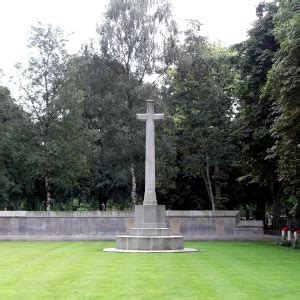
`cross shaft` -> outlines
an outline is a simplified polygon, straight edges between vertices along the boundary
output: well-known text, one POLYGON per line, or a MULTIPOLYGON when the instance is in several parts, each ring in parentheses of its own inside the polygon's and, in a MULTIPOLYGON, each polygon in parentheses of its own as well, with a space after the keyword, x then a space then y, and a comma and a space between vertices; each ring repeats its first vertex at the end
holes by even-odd
POLYGON ((157 205, 157 202, 155 188, 155 139, 154 120, 160 120, 164 118, 164 114, 154 114, 154 100, 147 100, 147 114, 137 114, 137 119, 146 121, 146 145, 145 176, 145 191, 143 205, 157 205))

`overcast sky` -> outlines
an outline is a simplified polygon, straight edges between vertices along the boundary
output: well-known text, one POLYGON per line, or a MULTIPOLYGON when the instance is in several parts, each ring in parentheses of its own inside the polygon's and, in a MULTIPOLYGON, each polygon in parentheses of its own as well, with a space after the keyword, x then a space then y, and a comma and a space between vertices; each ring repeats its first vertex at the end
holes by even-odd
MULTIPOLYGON (((0 69, 2 69, 5 76, 0 77, 0 84, 9 85, 8 81, 10 76, 15 75, 14 66, 16 62, 21 62, 26 60, 26 48, 29 30, 31 25, 35 25, 39 20, 43 23, 49 23, 60 26, 67 33, 73 33, 71 37, 68 49, 70 53, 76 53, 80 48, 81 44, 88 41, 96 36, 95 33, 96 23, 100 21, 108 0, 6 0, 1 1, 0 20, 0 35, 1 39, 0 52, 0 69)), ((243 41, 247 37, 246 33, 255 19, 255 8, 261 0, 171 0, 173 7, 175 17, 180 26, 184 26, 185 19, 198 19, 203 25, 203 35, 208 36, 211 41, 220 41, 223 45, 228 45, 243 41)))

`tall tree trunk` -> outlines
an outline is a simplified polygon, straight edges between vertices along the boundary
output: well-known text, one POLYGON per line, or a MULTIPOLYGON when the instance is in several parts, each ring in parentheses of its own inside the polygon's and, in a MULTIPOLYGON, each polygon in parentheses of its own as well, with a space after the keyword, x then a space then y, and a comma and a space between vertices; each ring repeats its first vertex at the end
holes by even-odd
POLYGON ((206 188, 208 193, 212 208, 213 212, 215 209, 215 201, 213 193, 212 185, 210 175, 210 167, 208 154, 206 152, 206 163, 205 172, 202 173, 203 178, 205 183, 206 188))
POLYGON ((216 178, 214 185, 215 187, 215 199, 217 206, 221 206, 221 200, 222 196, 221 191, 221 185, 219 180, 220 174, 219 165, 216 163, 214 167, 214 174, 216 178))
POLYGON ((265 226, 266 224, 265 220, 266 210, 266 199, 264 198, 260 199, 257 199, 256 206, 255 218, 259 220, 263 220, 265 226))
POLYGON ((131 169, 131 201, 134 206, 136 203, 137 196, 136 191, 136 182, 135 167, 133 163, 131 165, 130 171, 131 169))
POLYGON ((49 211, 50 211, 51 207, 51 196, 49 184, 49 180, 46 174, 44 181, 45 179, 45 183, 46 199, 46 210, 49 211))
POLYGON ((98 210, 101 211, 101 200, 100 193, 99 189, 96 189, 95 198, 98 203, 98 210))
POLYGON ((242 205, 245 210, 246 216, 246 220, 249 220, 250 218, 250 213, 248 208, 246 204, 244 203, 242 203, 242 205))
POLYGON ((270 187, 271 196, 272 200, 272 216, 273 214, 272 225, 273 229, 279 229, 280 225, 280 219, 281 209, 280 196, 279 187, 277 183, 276 184, 276 180, 273 175, 273 178, 271 178, 270 187))

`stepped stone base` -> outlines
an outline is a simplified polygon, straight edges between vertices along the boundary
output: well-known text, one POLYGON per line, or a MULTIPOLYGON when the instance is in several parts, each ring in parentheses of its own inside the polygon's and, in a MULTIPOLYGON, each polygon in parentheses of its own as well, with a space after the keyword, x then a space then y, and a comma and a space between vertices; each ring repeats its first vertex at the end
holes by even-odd
POLYGON ((128 250, 150 250, 148 251, 157 250, 155 251, 162 250, 179 250, 184 248, 183 237, 181 236, 131 236, 117 236, 117 249, 128 250))
POLYGON ((171 229, 167 227, 165 217, 165 206, 161 205, 137 205, 135 208, 135 227, 129 230, 129 235, 118 236, 116 241, 117 247, 113 251, 117 250, 124 251, 131 251, 135 252, 142 251, 150 252, 171 251, 179 251, 184 252, 184 240, 183 236, 177 235, 171 235, 171 229))
POLYGON ((171 234, 171 229, 169 228, 133 228, 129 229, 129 235, 132 236, 170 236, 171 234))
POLYGON ((107 248, 102 250, 104 251, 102 252, 109 252, 126 253, 180 253, 193 252, 197 252, 202 251, 192 248, 187 248, 176 250, 126 250, 114 248, 107 248))

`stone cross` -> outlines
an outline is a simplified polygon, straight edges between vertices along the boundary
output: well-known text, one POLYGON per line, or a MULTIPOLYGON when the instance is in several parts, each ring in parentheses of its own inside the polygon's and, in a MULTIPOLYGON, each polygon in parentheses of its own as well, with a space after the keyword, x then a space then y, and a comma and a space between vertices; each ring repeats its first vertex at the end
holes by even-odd
POLYGON ((146 147, 145 152, 146 150, 145 169, 145 191, 143 205, 157 205, 157 202, 155 188, 155 137, 154 124, 154 120, 164 119, 164 114, 154 114, 154 100, 147 100, 147 114, 137 114, 137 119, 146 121, 146 147))

